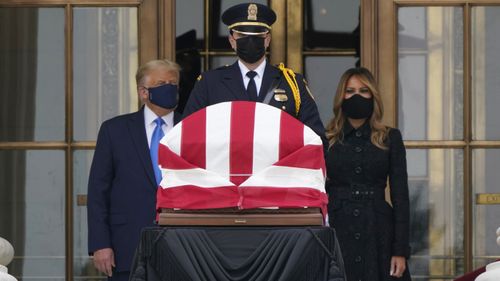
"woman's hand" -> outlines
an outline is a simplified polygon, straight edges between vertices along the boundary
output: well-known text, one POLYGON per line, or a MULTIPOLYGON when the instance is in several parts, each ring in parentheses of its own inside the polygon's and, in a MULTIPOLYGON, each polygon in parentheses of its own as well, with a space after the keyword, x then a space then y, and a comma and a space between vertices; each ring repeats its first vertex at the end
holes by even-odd
POLYGON ((401 256, 392 256, 391 261, 390 271, 390 275, 398 278, 402 277, 403 274, 406 268, 406 258, 401 256))

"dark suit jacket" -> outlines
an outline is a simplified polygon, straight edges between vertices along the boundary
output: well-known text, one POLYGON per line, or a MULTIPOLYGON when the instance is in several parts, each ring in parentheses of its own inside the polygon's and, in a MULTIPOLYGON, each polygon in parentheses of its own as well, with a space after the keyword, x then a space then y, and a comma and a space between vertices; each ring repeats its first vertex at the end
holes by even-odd
MULTIPOLYGON (((144 122, 144 106, 139 111, 129 114, 118 116, 104 122, 101 126, 98 137, 89 177, 88 190, 88 246, 90 255, 97 250, 108 247, 114 249, 116 271, 130 271, 131 262, 140 238, 140 232, 143 227, 154 225, 155 216, 156 192, 157 188, 151 161, 144 122)), ((179 116, 174 114, 174 122, 180 120, 179 116)))
MULTIPOLYGON (((222 102, 231 101, 246 101, 250 100, 246 93, 240 69, 236 61, 234 64, 203 73, 199 80, 192 91, 183 113, 184 117, 207 106, 222 102)), ((324 127, 320 119, 317 107, 315 101, 309 93, 302 75, 296 73, 296 78, 299 88, 301 100, 301 104, 298 116, 295 113, 295 104, 292 91, 282 73, 278 68, 267 63, 264 73, 262 83, 259 94, 259 101, 262 102, 265 98, 269 89, 279 88, 285 90, 287 97, 287 102, 277 101, 272 97, 269 104, 276 107, 284 110, 301 121, 309 127, 325 140, 324 136, 325 132, 324 127)))

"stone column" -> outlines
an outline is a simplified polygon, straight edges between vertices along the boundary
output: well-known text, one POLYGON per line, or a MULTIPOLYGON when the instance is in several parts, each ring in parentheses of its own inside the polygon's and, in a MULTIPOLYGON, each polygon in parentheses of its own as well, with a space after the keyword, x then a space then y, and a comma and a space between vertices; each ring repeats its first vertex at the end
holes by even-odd
POLYGON ((0 281, 17 281, 17 279, 12 276, 8 274, 8 270, 6 266, 12 261, 14 254, 14 250, 12 245, 6 240, 0 237, 0 281))

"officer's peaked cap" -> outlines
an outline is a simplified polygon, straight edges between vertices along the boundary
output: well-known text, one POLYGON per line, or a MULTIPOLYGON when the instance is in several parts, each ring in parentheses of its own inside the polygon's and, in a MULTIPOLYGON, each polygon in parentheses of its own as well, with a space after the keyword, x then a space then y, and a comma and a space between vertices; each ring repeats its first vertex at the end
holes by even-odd
POLYGON ((253 35, 267 33, 271 29, 271 25, 276 21, 276 13, 268 7, 264 5, 256 3, 242 3, 228 8, 222 15, 222 22, 227 25, 230 30, 249 35, 253 35))

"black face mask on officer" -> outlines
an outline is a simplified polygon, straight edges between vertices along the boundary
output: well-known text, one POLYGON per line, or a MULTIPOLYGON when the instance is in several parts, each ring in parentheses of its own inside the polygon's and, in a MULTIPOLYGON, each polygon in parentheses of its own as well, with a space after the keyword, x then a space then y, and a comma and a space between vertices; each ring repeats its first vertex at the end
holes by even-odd
POLYGON ((373 97, 367 98, 364 97, 359 94, 355 94, 348 99, 344 99, 341 107, 346 116, 353 119, 361 119, 368 118, 372 115, 374 107, 374 102, 373 97))
POLYGON ((250 35, 236 39, 236 52, 239 58, 241 58, 244 62, 251 63, 255 63, 265 55, 265 37, 250 35))

